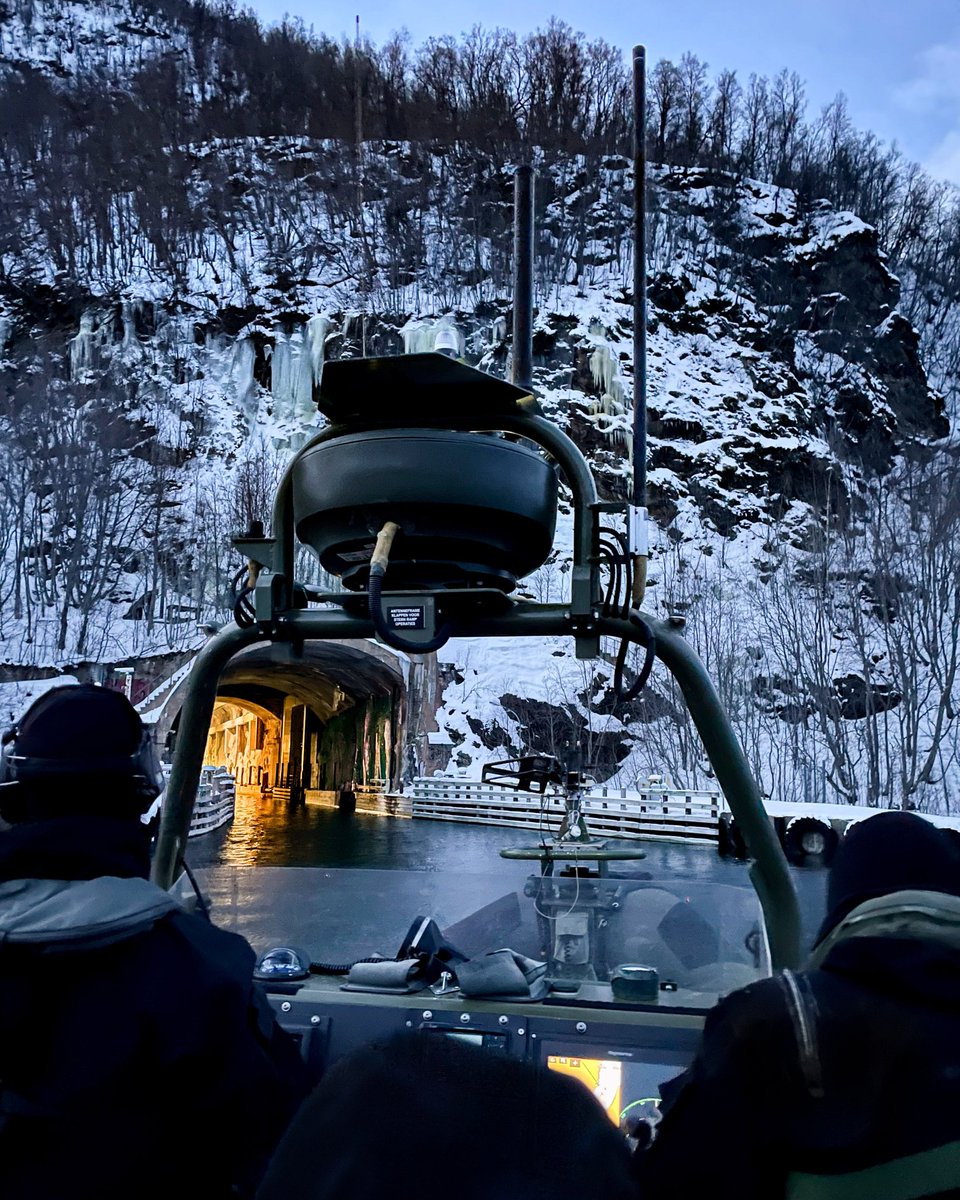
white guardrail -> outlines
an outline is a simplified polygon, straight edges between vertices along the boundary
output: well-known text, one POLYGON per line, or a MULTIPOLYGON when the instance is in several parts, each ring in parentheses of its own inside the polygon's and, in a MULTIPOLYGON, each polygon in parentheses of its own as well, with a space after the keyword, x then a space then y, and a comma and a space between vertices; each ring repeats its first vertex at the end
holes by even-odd
MULTIPOLYGON (((718 792, 656 787, 640 791, 599 786, 584 795, 582 809, 590 834, 623 838, 658 837, 665 840, 717 842, 722 797, 718 792)), ((409 784, 404 794, 410 797, 412 818, 420 818, 538 829, 548 832, 558 828, 564 812, 563 798, 559 795, 516 792, 473 781, 434 777, 418 779, 409 784)))
POLYGON ((235 814, 235 778, 224 769, 204 767, 202 771, 188 836, 192 838, 215 830, 232 820, 235 814))

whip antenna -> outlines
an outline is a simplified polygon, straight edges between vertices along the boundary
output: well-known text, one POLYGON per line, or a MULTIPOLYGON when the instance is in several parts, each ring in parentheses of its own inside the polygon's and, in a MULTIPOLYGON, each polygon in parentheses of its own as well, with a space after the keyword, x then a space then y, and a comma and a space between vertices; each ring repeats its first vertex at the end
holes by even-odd
POLYGON ((534 170, 530 164, 522 164, 516 169, 514 196, 514 269, 515 275, 513 321, 513 346, 511 383, 532 392, 532 327, 533 305, 533 248, 534 170))
POLYGON ((633 123, 634 199, 634 398, 632 457, 633 461, 633 492, 628 513, 628 538, 630 552, 633 558, 633 577, 632 600, 635 607, 639 607, 644 598, 649 547, 648 542, 646 496, 646 466, 647 448, 646 407, 647 374, 646 351, 646 224, 645 220, 646 180, 646 51, 644 46, 635 46, 633 52, 634 117, 633 123))

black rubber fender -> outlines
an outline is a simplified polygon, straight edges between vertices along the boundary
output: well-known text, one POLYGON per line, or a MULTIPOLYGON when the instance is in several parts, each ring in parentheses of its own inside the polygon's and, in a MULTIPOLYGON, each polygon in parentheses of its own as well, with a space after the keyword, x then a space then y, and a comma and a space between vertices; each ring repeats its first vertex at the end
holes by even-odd
POLYGON ((828 867, 839 843, 838 835, 828 820, 811 816, 795 817, 787 823, 782 840, 785 855, 792 865, 804 867, 828 867))
POLYGON ((718 826, 718 854, 722 857, 744 860, 749 857, 745 841, 741 830, 732 814, 725 812, 720 814, 718 826))

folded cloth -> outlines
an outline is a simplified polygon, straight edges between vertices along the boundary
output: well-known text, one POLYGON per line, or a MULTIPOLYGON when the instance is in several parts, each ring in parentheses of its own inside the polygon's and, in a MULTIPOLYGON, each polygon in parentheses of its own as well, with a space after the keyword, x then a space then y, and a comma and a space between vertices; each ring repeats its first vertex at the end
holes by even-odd
POLYGON ((427 986, 427 979, 420 977, 421 965, 419 959, 408 959, 400 961, 386 960, 376 962, 358 963, 351 967, 342 990, 399 993, 407 993, 419 991, 427 986))
POLYGON ((465 962, 456 964, 456 975, 461 993, 466 996, 481 997, 485 996, 507 998, 518 1000, 533 1000, 541 998, 546 992, 546 963, 529 958, 508 948, 503 948, 477 957, 465 962))

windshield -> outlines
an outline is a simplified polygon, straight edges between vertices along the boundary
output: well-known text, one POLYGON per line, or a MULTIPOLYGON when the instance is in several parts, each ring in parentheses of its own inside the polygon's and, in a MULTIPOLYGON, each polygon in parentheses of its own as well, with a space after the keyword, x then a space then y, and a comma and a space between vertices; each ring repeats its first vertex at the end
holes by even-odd
POLYGON ((744 888, 666 879, 587 875, 543 875, 521 864, 510 864, 517 873, 513 885, 503 875, 434 871, 358 869, 221 867, 197 872, 216 923, 243 934, 259 953, 282 944, 304 950, 314 963, 341 967, 372 956, 394 958, 416 918, 432 917, 447 940, 469 960, 506 948, 546 965, 545 977, 552 993, 580 993, 595 998, 708 1008, 722 995, 769 973, 769 960, 756 897, 744 888))

